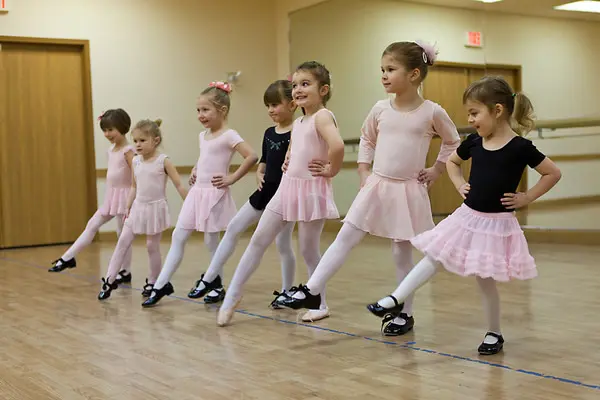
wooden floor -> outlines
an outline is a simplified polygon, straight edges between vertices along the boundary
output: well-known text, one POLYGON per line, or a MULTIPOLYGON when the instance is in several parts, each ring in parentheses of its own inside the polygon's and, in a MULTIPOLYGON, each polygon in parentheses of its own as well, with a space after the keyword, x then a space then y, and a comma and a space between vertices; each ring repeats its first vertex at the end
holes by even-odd
MULTIPOLYGON (((599 248, 536 244, 530 245, 539 265, 539 279, 502 285, 503 329, 506 341, 504 354, 483 358, 475 351, 486 329, 482 320, 480 300, 474 281, 441 273, 417 293, 414 333, 400 338, 382 338, 379 321, 365 310, 365 305, 382 297, 396 286, 388 242, 370 238, 364 241, 329 286, 330 319, 313 324, 298 323, 297 312, 268 310, 272 290, 279 289, 280 279, 277 253, 271 248, 247 288, 241 311, 235 314, 232 326, 216 328, 216 308, 186 299, 187 292, 209 260, 199 238, 191 238, 184 262, 173 281, 177 293, 152 310, 142 309, 140 291, 146 272, 147 258, 143 242, 134 244, 134 288, 122 287, 106 302, 95 300, 100 287, 98 280, 106 268, 112 249, 110 243, 96 243, 78 257, 79 267, 71 272, 47 274, 48 262, 61 255, 62 247, 0 251, 0 398, 4 400, 101 399, 304 399, 456 399, 507 400, 600 399, 600 353, 598 349, 600 297, 599 248)), ((225 274, 228 281, 248 239, 243 238, 225 274)), ((306 282, 306 270, 300 262, 296 282, 306 282)), ((323 250, 334 238, 329 232, 322 237, 323 250)), ((169 245, 166 240, 161 247, 165 256, 169 245)))

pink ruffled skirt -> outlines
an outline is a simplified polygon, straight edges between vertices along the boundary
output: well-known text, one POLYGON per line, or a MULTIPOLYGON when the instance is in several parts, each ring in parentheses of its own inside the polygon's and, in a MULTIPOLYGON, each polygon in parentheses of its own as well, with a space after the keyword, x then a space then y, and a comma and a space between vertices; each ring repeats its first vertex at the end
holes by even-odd
POLYGON ((99 209, 101 215, 106 216, 110 216, 125 215, 127 212, 127 201, 130 187, 113 187, 107 186, 103 203, 99 209))
POLYGON ((420 251, 431 258, 442 263, 447 270, 462 276, 476 275, 482 278, 491 278, 497 281, 508 281, 512 279, 526 280, 537 276, 537 270, 534 259, 530 254, 524 234, 514 214, 509 212, 503 213, 484 213, 476 211, 463 204, 452 214, 442 221, 433 229, 417 236, 410 242, 420 251))
POLYGON ((225 231, 229 223, 237 213, 237 209, 229 188, 223 189, 217 189, 209 183, 204 185, 196 183, 190 190, 181 209, 177 223, 177 228, 202 232, 212 233, 225 231))
POLYGON ((281 215, 284 221, 298 221, 307 222, 315 220, 330 219, 336 219, 340 217, 334 199, 333 191, 330 179, 319 177, 308 179, 291 177, 284 175, 277 191, 266 207, 269 210, 277 214, 281 215))
POLYGON ((429 197, 426 187, 415 180, 400 181, 383 177, 372 173, 354 200, 343 222, 348 223, 363 231, 376 236, 402 241, 411 239, 417 235, 434 227, 429 197))
POLYGON ((131 228, 134 234, 154 235, 162 232, 170 227, 170 217, 168 204, 165 198, 160 200, 151 202, 144 202, 134 201, 129 216, 125 221, 125 225, 131 228))

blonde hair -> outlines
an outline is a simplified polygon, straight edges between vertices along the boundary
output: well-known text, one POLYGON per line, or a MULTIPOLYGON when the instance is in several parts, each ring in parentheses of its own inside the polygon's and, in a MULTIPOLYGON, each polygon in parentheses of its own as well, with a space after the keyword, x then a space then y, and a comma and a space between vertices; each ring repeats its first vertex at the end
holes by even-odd
POLYGON ((153 120, 147 119, 143 119, 145 120, 141 120, 135 125, 134 130, 139 130, 144 133, 154 138, 160 138, 158 145, 162 143, 162 133, 160 127, 162 123, 162 119, 153 120))
POLYGON ((229 92, 221 88, 213 86, 211 86, 201 91, 201 96, 206 96, 209 101, 213 104, 218 111, 223 112, 226 118, 229 114, 231 103, 229 92))
POLYGON ((465 91, 463 95, 463 104, 470 100, 479 102, 486 105, 490 111, 498 104, 503 105, 507 112, 508 117, 512 127, 517 133, 524 136, 529 132, 535 128, 535 119, 533 106, 529 98, 521 92, 515 93, 503 77, 497 76, 487 76, 472 83, 465 91))

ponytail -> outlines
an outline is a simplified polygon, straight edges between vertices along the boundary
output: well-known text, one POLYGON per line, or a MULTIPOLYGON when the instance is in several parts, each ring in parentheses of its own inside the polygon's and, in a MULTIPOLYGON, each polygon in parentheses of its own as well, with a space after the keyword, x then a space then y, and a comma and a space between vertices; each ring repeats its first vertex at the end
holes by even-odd
POLYGON ((514 93, 507 81, 502 76, 486 76, 481 79, 470 84, 463 94, 463 104, 470 100, 479 102, 486 105, 491 112, 497 104, 503 105, 507 112, 506 117, 515 131, 522 136, 534 129, 535 125, 534 121, 533 106, 529 98, 524 94, 520 92, 514 93))
POLYGON ((514 130, 522 136, 524 136, 532 130, 533 130, 535 126, 534 117, 534 111, 533 106, 529 98, 523 93, 519 92, 514 94, 515 98, 514 109, 512 116, 515 123, 514 130))

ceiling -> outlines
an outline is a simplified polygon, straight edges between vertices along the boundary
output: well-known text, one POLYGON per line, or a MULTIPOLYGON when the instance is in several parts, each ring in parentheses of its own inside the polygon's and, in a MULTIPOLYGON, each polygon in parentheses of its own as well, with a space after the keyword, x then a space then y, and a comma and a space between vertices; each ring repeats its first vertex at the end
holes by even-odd
POLYGON ((412 2, 462 8, 471 9, 484 10, 488 12, 501 12, 525 15, 530 15, 560 18, 575 19, 593 21, 600 21, 600 14, 594 13, 575 12, 567 11, 558 11, 553 9, 553 6, 569 3, 576 0, 505 0, 495 3, 483 3, 473 0, 407 0, 412 2))

